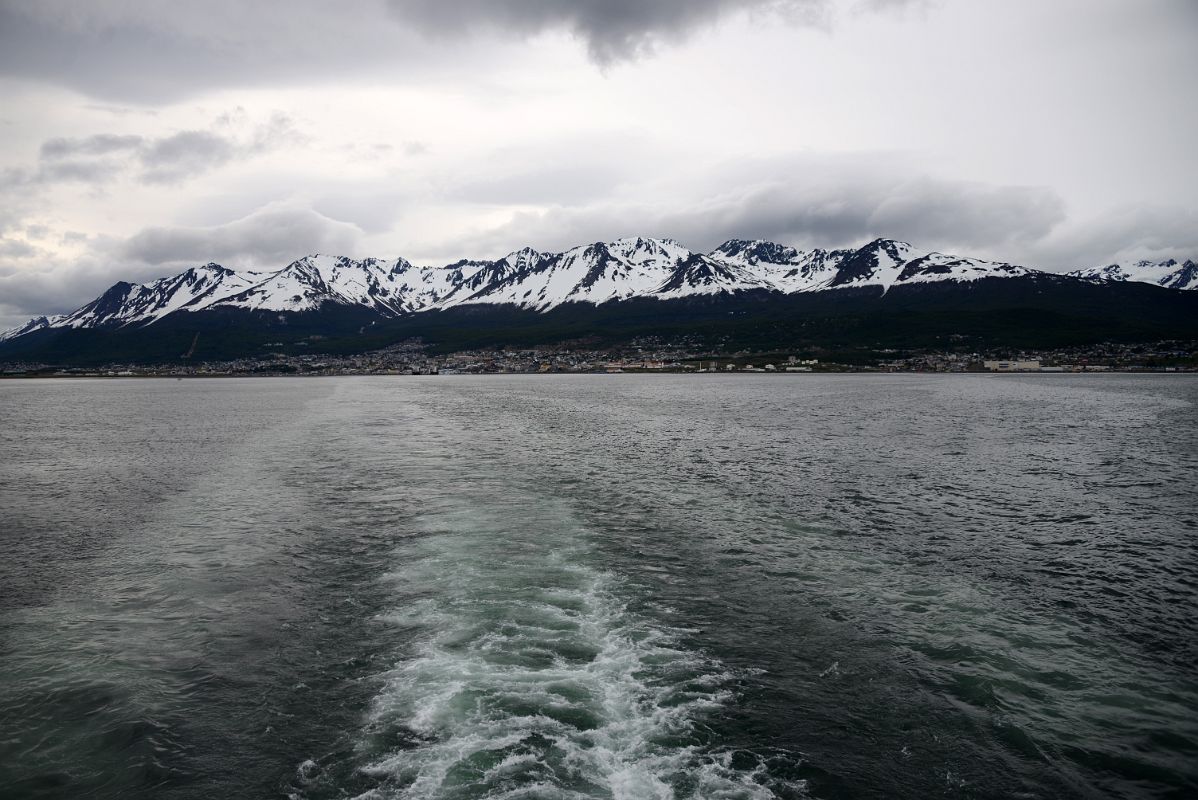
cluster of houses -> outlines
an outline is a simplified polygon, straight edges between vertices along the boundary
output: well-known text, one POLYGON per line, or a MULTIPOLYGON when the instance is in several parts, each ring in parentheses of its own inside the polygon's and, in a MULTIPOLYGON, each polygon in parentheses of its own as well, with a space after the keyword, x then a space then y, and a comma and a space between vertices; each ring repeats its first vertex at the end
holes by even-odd
POLYGON ((858 361, 852 364, 795 356, 759 355, 743 352, 721 355, 703 355, 698 342, 687 346, 649 339, 611 350, 570 347, 540 347, 525 349, 481 349, 436 356, 417 338, 376 351, 355 355, 262 353, 259 357, 219 362, 151 365, 110 364, 100 368, 58 367, 41 364, 0 364, 0 376, 43 375, 93 375, 105 377, 306 374, 311 375, 545 373, 625 373, 629 372, 730 373, 787 373, 856 371, 879 372, 957 372, 1040 373, 1134 371, 1198 371, 1198 342, 1159 342, 1151 345, 1107 344, 1020 353, 1000 359, 994 353, 934 352, 899 353, 883 350, 892 357, 868 364, 858 361))

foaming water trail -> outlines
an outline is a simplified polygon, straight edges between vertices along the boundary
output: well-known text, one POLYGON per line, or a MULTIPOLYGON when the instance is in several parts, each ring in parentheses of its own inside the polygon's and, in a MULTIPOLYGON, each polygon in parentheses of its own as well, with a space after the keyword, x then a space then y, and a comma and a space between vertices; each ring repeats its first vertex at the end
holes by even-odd
POLYGON ((609 798, 639 800, 675 798, 773 798, 755 769, 734 769, 729 755, 709 752, 702 737, 703 721, 732 700, 734 676, 710 658, 681 646, 674 631, 630 611, 627 596, 632 589, 615 576, 593 567, 583 530, 561 507, 523 497, 524 503, 449 508, 421 520, 422 535, 399 553, 402 563, 389 578, 400 600, 385 622, 411 632, 413 646, 388 675, 370 713, 359 772, 378 782, 362 798, 609 798))

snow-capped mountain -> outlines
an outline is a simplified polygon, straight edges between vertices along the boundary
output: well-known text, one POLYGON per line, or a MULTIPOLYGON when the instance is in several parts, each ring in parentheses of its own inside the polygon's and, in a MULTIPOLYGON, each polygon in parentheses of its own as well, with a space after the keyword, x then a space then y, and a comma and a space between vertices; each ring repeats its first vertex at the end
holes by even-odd
POLYGON ((0 332, 0 342, 10 339, 16 338, 25 334, 48 328, 55 327, 56 323, 63 318, 60 316, 46 317, 48 316, 40 316, 32 319, 24 325, 2 332, 0 332))
MULTIPOLYGON (((114 328, 149 325, 172 314, 229 309, 276 312, 312 312, 330 305, 358 308, 386 317, 490 303, 543 312, 566 303, 602 304, 636 298, 672 299, 753 291, 788 294, 875 287, 884 294, 896 287, 937 282, 971 282, 986 278, 1016 278, 1046 274, 1024 267, 918 250, 906 242, 880 238, 857 249, 804 251, 762 240, 730 240, 708 253, 694 253, 672 239, 635 238, 589 244, 552 254, 524 248, 497 260, 464 260, 442 267, 418 267, 401 258, 356 260, 326 255, 305 256, 274 272, 237 271, 212 263, 145 284, 117 283, 92 302, 67 315, 35 318, 25 325, 0 334, 0 341, 51 328, 114 328)), ((1145 280, 1182 289, 1198 287, 1198 266, 1167 262, 1157 265, 1114 266, 1074 275, 1082 279, 1145 280)))
POLYGON ((364 306, 388 314, 405 313, 413 308, 411 296, 420 290, 420 280, 412 280, 413 265, 402 259, 388 262, 377 259, 357 261, 342 257, 312 255, 294 261, 281 270, 211 303, 207 307, 225 307, 275 311, 311 311, 319 309, 326 302, 364 306))
POLYGON ((1106 281, 1129 281, 1150 283, 1168 288, 1187 290, 1198 290, 1198 264, 1191 260, 1180 263, 1172 259, 1156 262, 1144 260, 1132 263, 1122 264, 1116 263, 1103 267, 1076 270, 1067 274, 1072 276, 1086 279, 1106 281))
POLYGON ((467 281, 469 289, 452 292, 432 305, 438 309, 467 304, 506 304, 528 309, 546 310, 568 302, 604 303, 638 297, 674 298, 691 295, 741 291, 752 289, 777 290, 774 285, 733 264, 709 255, 693 253, 671 239, 626 238, 607 243, 597 243, 577 247, 557 254, 523 250, 495 262, 480 262, 475 276, 492 275, 492 281, 467 281))
POLYGON ((253 272, 238 273, 213 263, 202 266, 190 268, 179 274, 142 285, 119 282, 94 301, 61 318, 55 323, 54 327, 96 327, 110 324, 149 323, 178 310, 186 308, 192 310, 208 306, 245 289, 264 276, 253 272))
POLYGON ((1035 274, 1039 271, 1003 263, 948 255, 936 252, 917 252, 909 243, 879 238, 857 250, 824 250, 800 251, 773 243, 760 241, 730 240, 712 252, 726 261, 742 265, 784 293, 815 291, 840 287, 880 286, 884 292, 897 285, 943 281, 970 281, 991 277, 1014 277, 1035 274))

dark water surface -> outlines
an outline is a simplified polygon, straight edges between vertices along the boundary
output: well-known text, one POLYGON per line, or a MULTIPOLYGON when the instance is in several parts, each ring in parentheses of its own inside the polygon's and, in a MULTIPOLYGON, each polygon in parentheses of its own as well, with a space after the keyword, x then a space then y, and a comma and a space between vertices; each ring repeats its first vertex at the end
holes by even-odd
POLYGON ((592 376, 0 382, 0 798, 671 798, 1198 797, 1198 379, 1182 376, 592 376))

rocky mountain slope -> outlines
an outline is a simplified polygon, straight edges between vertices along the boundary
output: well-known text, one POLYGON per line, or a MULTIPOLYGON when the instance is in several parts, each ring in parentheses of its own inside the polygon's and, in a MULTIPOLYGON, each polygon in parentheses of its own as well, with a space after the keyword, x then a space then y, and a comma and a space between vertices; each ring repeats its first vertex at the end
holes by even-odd
MULTIPOLYGON (((638 298, 672 299, 761 291, 783 295, 874 287, 884 293, 901 286, 945 282, 967 283, 986 278, 1018 278, 1045 274, 1025 267, 919 250, 902 241, 879 239, 857 249, 804 251, 761 240, 730 240, 708 253, 694 253, 673 240, 637 237, 584 245, 558 253, 543 253, 526 247, 495 261, 465 260, 442 267, 418 267, 405 260, 354 259, 323 255, 306 256, 274 272, 237 271, 212 263, 146 284, 117 283, 95 300, 66 315, 36 318, 24 325, 0 334, 0 342, 45 329, 146 327, 170 315, 230 309, 277 312, 311 312, 333 306, 366 310, 385 318, 472 305, 496 305, 543 312, 568 303, 602 304, 638 298)), ((1127 272, 1076 276, 1083 279, 1142 280, 1127 272)), ((1189 278, 1183 289, 1198 285, 1193 262, 1187 262, 1189 278)))
POLYGON ((1123 264, 1116 263, 1103 267, 1077 270, 1067 274, 1080 278, 1104 281, 1126 281, 1150 283, 1167 288, 1186 290, 1198 290, 1198 264, 1191 260, 1180 263, 1172 259, 1159 262, 1154 262, 1145 260, 1123 264))

